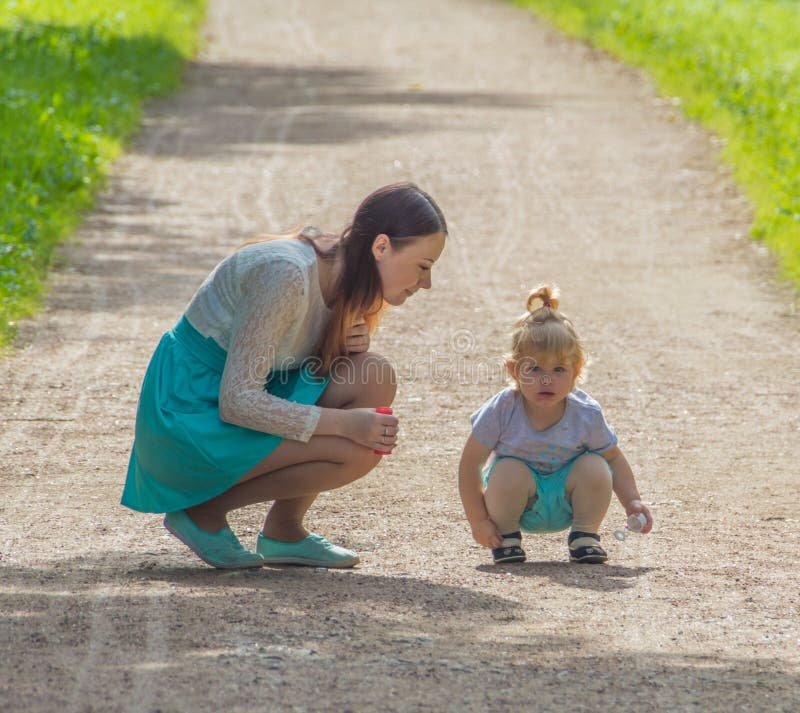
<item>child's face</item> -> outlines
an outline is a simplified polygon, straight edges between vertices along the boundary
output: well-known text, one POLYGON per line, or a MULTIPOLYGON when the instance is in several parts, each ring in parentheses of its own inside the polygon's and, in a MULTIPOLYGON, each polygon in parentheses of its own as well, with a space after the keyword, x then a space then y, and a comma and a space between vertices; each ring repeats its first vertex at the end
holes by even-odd
POLYGON ((568 395, 574 387, 577 374, 574 365, 568 360, 564 360, 552 355, 540 353, 534 353, 513 362, 512 373, 518 384, 523 397, 533 405, 546 408, 560 404, 568 395))

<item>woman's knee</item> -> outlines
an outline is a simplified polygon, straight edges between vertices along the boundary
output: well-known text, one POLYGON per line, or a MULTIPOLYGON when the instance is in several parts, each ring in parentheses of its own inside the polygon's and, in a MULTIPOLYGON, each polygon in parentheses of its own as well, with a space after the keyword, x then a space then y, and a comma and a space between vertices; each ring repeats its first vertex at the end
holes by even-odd
POLYGON ((397 377, 395 369, 390 360, 379 354, 371 352, 365 352, 357 361, 361 376, 359 383, 366 394, 376 399, 379 404, 391 404, 395 397, 397 389, 397 377))
POLYGON ((343 485, 352 482, 366 475, 374 469, 379 462, 381 457, 369 449, 354 443, 350 443, 340 454, 341 460, 340 470, 344 477, 344 482, 340 483, 343 485))
POLYGON ((396 394, 397 384, 397 377, 395 369, 390 360, 379 354, 372 352, 364 352, 336 360, 332 365, 330 375, 331 385, 345 389, 349 394, 351 402, 356 402, 360 405, 387 405, 392 403, 396 394))

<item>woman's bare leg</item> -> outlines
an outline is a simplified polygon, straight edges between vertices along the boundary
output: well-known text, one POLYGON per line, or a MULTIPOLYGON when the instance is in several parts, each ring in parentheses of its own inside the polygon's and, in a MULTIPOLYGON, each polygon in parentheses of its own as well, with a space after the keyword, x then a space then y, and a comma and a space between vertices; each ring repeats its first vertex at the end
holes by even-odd
MULTIPOLYGON (((238 484, 225 493, 187 511, 196 524, 204 530, 215 532, 227 524, 226 516, 228 512, 253 503, 276 501, 267 517, 263 531, 265 536, 284 541, 295 541, 307 535, 301 520, 319 492, 338 488, 370 472, 381 459, 370 450, 345 438, 330 436, 316 436, 307 443, 285 440, 274 451, 242 478, 238 484)), ((387 406, 393 401, 396 390, 396 377, 390 363, 377 355, 367 353, 353 356, 348 362, 346 371, 333 372, 331 382, 318 402, 319 406, 330 408, 349 408, 387 406)))
POLYGON ((294 498, 276 500, 269 510, 261 533, 268 538, 283 541, 297 541, 307 536, 308 532, 303 526, 303 520, 306 513, 317 497, 318 493, 294 498))
MULTIPOLYGON (((378 355, 367 353, 361 357, 345 359, 344 369, 338 369, 334 366, 331 377, 331 382, 318 402, 321 407, 338 408, 351 408, 389 406, 393 401, 396 391, 396 376, 390 364, 378 355)), ((298 498, 275 500, 267 515, 262 532, 265 537, 286 541, 300 540, 308 534, 302 524, 305 514, 313 503, 321 489, 316 493, 298 498)), ((366 472, 370 472, 374 467, 368 460, 366 472)))

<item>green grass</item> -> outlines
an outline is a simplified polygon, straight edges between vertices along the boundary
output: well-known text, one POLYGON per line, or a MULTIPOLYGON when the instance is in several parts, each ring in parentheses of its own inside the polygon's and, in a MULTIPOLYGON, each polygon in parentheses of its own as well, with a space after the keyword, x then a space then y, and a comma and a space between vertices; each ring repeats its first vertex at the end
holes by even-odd
POLYGON ((15 321, 34 312, 41 302, 47 271, 52 262, 55 246, 75 227, 115 157, 137 125, 144 99, 175 88, 183 61, 196 50, 206 0, 3 0, 0 4, 0 348, 13 338, 15 321))
POLYGON ((800 1, 786 0, 517 0, 517 4, 528 8, 545 17, 567 33, 585 39, 651 74, 663 94, 679 98, 687 115, 698 120, 724 140, 723 158, 734 166, 735 175, 754 205, 755 213, 752 235, 770 247, 777 255, 784 275, 800 289, 800 39, 800 1))

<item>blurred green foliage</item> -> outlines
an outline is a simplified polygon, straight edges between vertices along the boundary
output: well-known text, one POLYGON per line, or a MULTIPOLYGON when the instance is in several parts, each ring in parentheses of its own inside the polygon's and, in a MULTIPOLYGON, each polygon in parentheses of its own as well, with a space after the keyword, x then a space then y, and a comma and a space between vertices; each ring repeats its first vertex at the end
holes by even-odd
POLYGON ((723 157, 734 166, 736 176, 756 208, 752 236, 765 242, 778 255, 784 274, 800 288, 800 3, 795 0, 517 0, 517 4, 530 8, 569 34, 585 39, 651 74, 663 94, 680 98, 687 115, 697 119, 724 140, 723 157))
POLYGON ((102 180, 107 168, 137 124, 143 99, 175 88, 183 60, 195 51, 206 0, 7 0, 0 5, 0 346, 8 343, 14 332, 14 321, 33 312, 40 302, 44 279, 53 256, 53 247, 74 227, 102 180))

